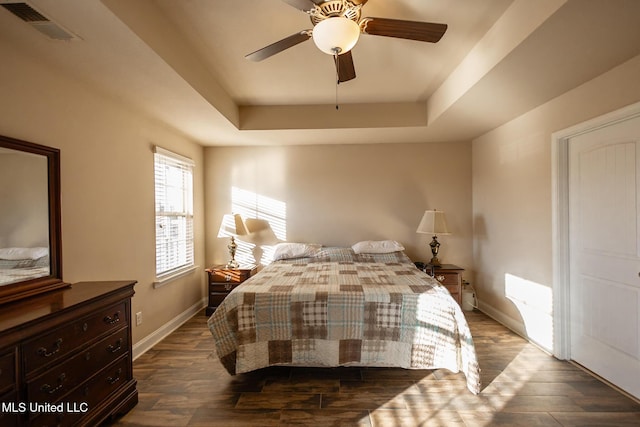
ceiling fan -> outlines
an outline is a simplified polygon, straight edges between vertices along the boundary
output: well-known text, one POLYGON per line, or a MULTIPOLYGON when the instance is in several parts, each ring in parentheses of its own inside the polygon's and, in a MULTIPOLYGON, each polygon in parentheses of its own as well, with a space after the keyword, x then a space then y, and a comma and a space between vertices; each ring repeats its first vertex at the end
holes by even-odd
POLYGON ((361 18, 361 9, 369 0, 282 0, 286 3, 308 14, 313 25, 312 29, 304 30, 283 39, 247 55, 246 58, 255 61, 261 61, 307 40, 312 38, 319 49, 328 54, 334 56, 337 72, 337 83, 353 80, 356 76, 351 50, 356 44, 361 33, 372 35, 391 37, 434 43, 439 41, 447 29, 446 24, 369 17, 361 18))

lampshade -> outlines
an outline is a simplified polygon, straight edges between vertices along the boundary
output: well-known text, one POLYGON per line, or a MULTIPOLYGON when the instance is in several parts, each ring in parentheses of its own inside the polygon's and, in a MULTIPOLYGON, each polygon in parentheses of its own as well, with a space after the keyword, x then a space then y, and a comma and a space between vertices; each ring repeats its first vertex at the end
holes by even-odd
POLYGON ((224 214, 220 227, 218 235, 219 238, 224 237, 243 235, 248 234, 243 220, 240 214, 224 214))
POLYGON ((416 231, 418 233, 430 234, 435 235, 446 235, 450 234, 448 230, 445 218, 445 215, 443 211, 433 210, 427 210, 424 214, 418 227, 416 231))
POLYGON ((352 49, 358 41, 360 33, 360 29, 357 23, 349 19, 342 17, 331 17, 319 22, 313 29, 312 37, 317 47, 322 51, 330 55, 346 53, 352 49))
POLYGON ((270 224, 267 220, 261 219, 247 218, 245 222, 246 228, 248 235, 246 239, 257 246, 267 246, 274 245, 279 242, 270 224))

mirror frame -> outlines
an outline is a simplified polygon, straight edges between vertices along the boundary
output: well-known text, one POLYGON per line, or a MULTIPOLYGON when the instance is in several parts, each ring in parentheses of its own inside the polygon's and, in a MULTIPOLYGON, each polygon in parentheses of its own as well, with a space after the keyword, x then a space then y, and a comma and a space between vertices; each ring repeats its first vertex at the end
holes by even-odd
POLYGON ((45 146, 0 135, 0 147, 45 156, 47 160, 48 174, 49 239, 50 269, 49 275, 0 286, 0 304, 10 302, 69 285, 62 280, 61 204, 60 150, 55 148, 45 146))

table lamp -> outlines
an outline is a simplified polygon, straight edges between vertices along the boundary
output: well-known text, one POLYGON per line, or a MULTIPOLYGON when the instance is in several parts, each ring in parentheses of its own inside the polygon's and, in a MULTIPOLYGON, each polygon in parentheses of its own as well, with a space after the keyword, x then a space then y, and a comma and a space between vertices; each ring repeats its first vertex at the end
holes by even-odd
POLYGON ((247 230, 240 214, 225 214, 223 217, 217 238, 230 237, 230 243, 227 247, 231 258, 226 265, 226 268, 236 269, 239 268, 239 264, 235 259, 235 255, 237 247, 235 240, 236 236, 247 234, 247 230))
POLYGON ((440 244, 437 239, 437 235, 447 235, 451 234, 448 230, 445 218, 445 215, 443 211, 433 210, 426 210, 423 216, 416 231, 417 233, 430 234, 433 236, 432 240, 430 244, 432 254, 432 258, 428 263, 434 266, 440 266, 441 264, 437 256, 439 250, 440 244))

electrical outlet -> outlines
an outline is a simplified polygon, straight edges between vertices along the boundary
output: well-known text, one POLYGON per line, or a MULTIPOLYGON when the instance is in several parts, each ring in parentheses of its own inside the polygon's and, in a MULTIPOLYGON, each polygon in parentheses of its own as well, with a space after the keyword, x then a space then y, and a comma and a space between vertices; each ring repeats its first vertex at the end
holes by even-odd
POLYGON ((137 326, 141 325, 142 321, 143 321, 142 312, 137 312, 136 315, 136 324, 137 326))

